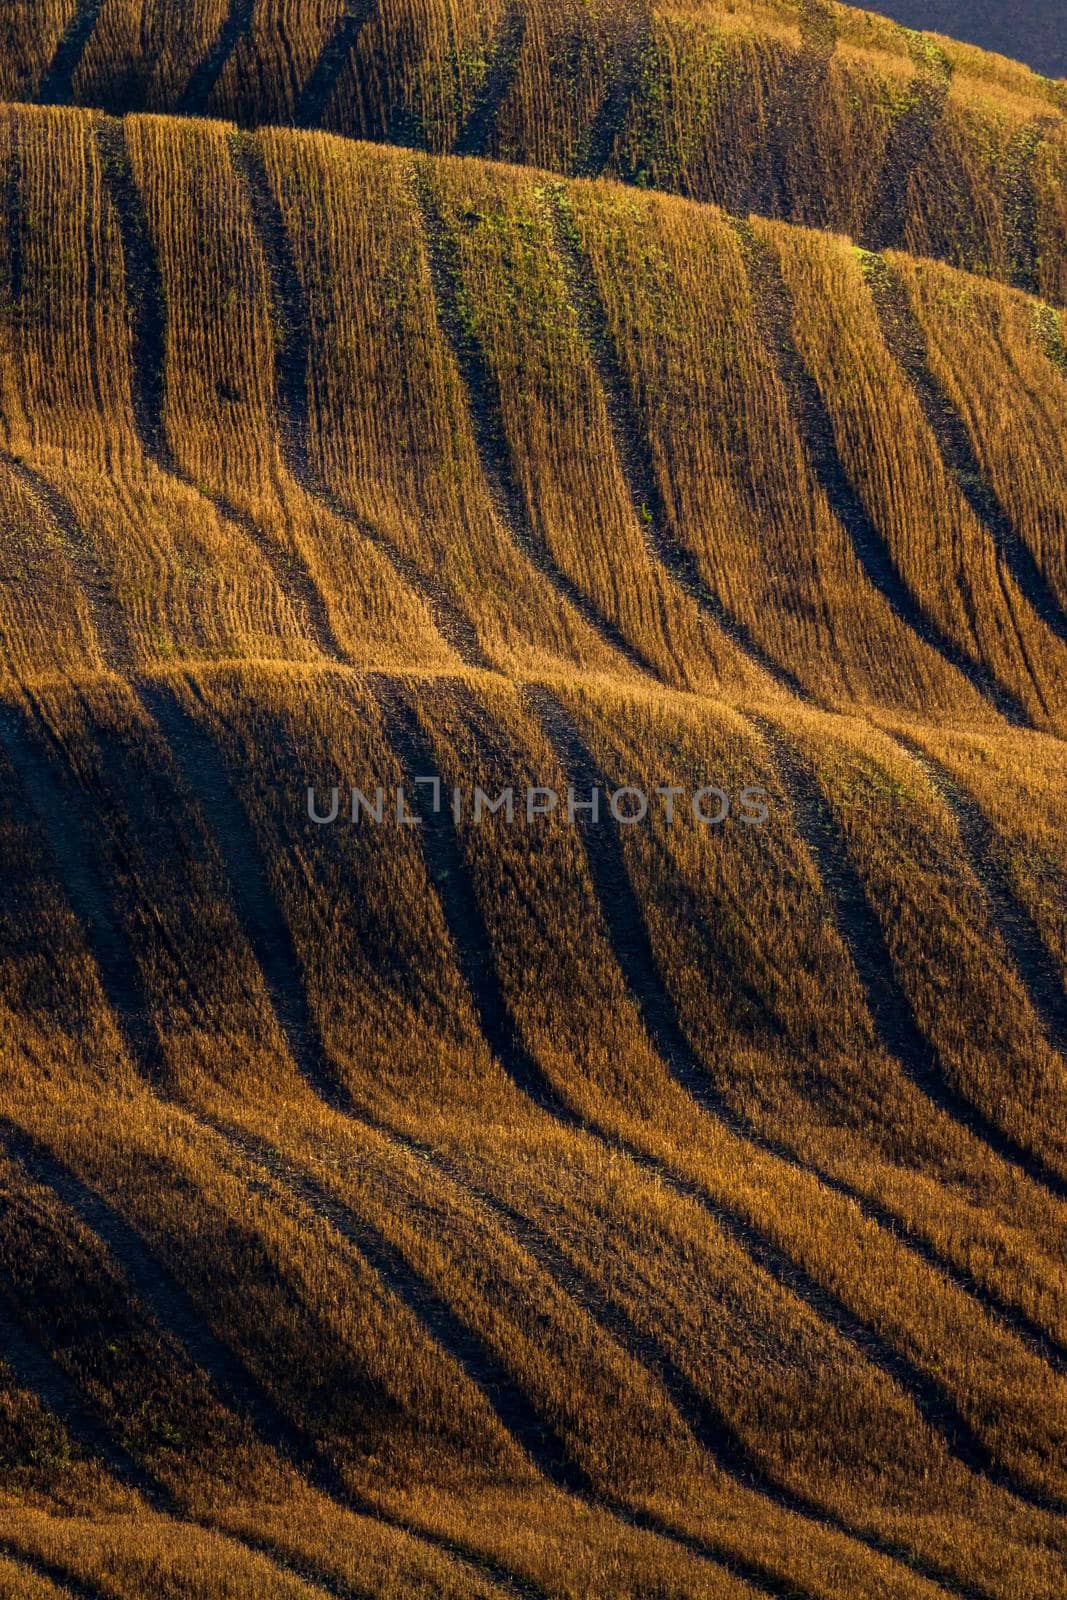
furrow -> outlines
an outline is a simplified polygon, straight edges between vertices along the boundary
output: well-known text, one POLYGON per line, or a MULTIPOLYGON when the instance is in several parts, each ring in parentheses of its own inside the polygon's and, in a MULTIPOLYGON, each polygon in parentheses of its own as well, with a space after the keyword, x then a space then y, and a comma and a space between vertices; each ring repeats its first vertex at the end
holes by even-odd
POLYGON ((0 1534, 0 1555, 49 1585, 68 1600, 113 1600, 114 1591, 108 1592, 87 1584, 63 1568, 38 1556, 28 1554, 9 1536, 0 1534))
POLYGON ((176 111, 181 115, 202 116, 206 114, 211 95, 227 63, 241 39, 250 33, 256 0, 230 0, 228 12, 207 54, 196 67, 178 100, 176 111))
POLYGON ((113 916, 106 875, 101 871, 79 808, 71 805, 69 793, 39 741, 49 738, 40 719, 33 730, 27 728, 27 713, 0 706, 0 741, 41 823, 70 907, 83 929, 88 951, 95 965, 101 988, 116 1019, 120 1018, 128 1050, 148 1082, 158 1082, 165 1069, 159 1038, 152 1023, 137 963, 113 916))
POLYGON ((787 1511, 852 1540, 876 1554, 885 1555, 950 1592, 970 1600, 979 1593, 971 1586, 963 1586, 953 1575, 906 1550, 856 1528, 845 1519, 779 1481, 766 1470, 712 1399, 693 1385, 658 1337, 640 1328, 588 1270, 571 1261, 544 1230, 519 1211, 480 1188, 475 1189, 452 1161, 425 1145, 414 1143, 392 1128, 375 1127, 389 1142, 430 1166, 446 1182, 483 1207, 540 1267, 559 1290, 595 1324, 604 1338, 620 1347, 662 1387, 695 1440, 724 1473, 787 1511))
POLYGON ((609 166, 618 136, 623 128, 630 108, 639 91, 642 59, 652 39, 653 20, 649 0, 630 0, 626 21, 622 34, 620 56, 611 63, 611 81, 586 137, 574 167, 574 175, 591 178, 601 176, 609 166))
POLYGON ((756 314, 766 350, 773 359, 789 399, 793 418, 811 465, 829 505, 849 537, 858 560, 869 581, 880 592, 904 626, 968 680, 1011 724, 1029 727, 1029 714, 1013 692, 998 681, 980 659, 964 651, 916 601, 882 536, 852 484, 835 442, 833 421, 817 384, 806 367, 793 337, 791 304, 787 287, 769 249, 760 243, 747 222, 731 219, 745 251, 756 314))
POLYGON ((104 0, 78 0, 75 10, 62 35, 38 90, 37 100, 44 105, 70 104, 72 97, 72 82, 97 23, 104 0))
POLYGON ((501 410, 499 389, 477 335, 465 325, 457 303, 461 272, 456 245, 441 214, 427 171, 418 167, 415 182, 432 282, 439 329, 452 355, 467 397, 467 411, 485 482, 500 519, 520 553, 553 587, 561 601, 571 607, 604 641, 642 675, 661 681, 657 669, 559 566, 532 531, 513 468, 501 410))
POLYGON ((651 448, 617 352, 591 265, 583 256, 560 208, 558 190, 550 209, 555 246, 564 272, 569 298, 575 312, 601 386, 620 468, 626 481, 638 526, 645 530, 650 559, 658 563, 719 630, 760 670, 784 689, 802 698, 807 698, 803 685, 794 673, 767 654, 701 578, 694 558, 669 533, 669 519, 655 468, 651 448))
POLYGON ((1067 1056, 1067 992, 1061 970, 1045 944, 1035 920, 1012 886, 1010 876, 999 856, 996 834, 975 799, 956 782, 949 770, 912 739, 899 733, 895 741, 920 765, 931 786, 953 816, 966 851, 971 870, 984 891, 995 924, 1050 1043, 1062 1055, 1067 1056))
MULTIPOLYGON (((593 828, 587 821, 580 825, 596 896, 618 963, 651 1039, 668 1070, 695 1103, 755 1147, 780 1158, 799 1171, 806 1170, 797 1159, 755 1138, 721 1102, 683 1031, 672 1000, 658 971, 640 901, 629 879, 620 845, 611 828, 593 828)), ((695 1200, 781 1285, 789 1289, 909 1394, 921 1415, 937 1431, 950 1452, 968 1469, 1000 1482, 1000 1475, 989 1451, 964 1418, 947 1389, 808 1275, 804 1269, 738 1214, 724 1212, 698 1185, 682 1178, 655 1159, 627 1145, 635 1160, 647 1169, 659 1172, 676 1190, 695 1200)), ((561 764, 576 784, 605 783, 554 699, 544 691, 530 697, 561 764)), ((1045 1503, 1013 1480, 1005 1485, 1022 1500, 1045 1503)))
POLYGON ((295 125, 304 128, 321 128, 332 93, 364 27, 369 23, 376 10, 376 0, 345 0, 331 32, 298 98, 294 116, 295 125))
MULTIPOLYGON (((206 1517, 186 1516, 163 1487, 115 1439, 110 1428, 97 1415, 79 1387, 37 1337, 29 1335, 8 1311, 4 1298, 0 1294, 0 1338, 3 1342, 3 1354, 21 1386, 36 1396, 40 1403, 58 1419, 74 1443, 102 1462, 118 1481, 139 1493, 154 1511, 178 1524, 216 1534, 238 1546, 267 1557, 280 1571, 290 1573, 336 1600, 366 1600, 348 1587, 335 1584, 328 1574, 303 1572, 288 1564, 267 1541, 255 1540, 216 1526, 206 1517)), ((70 1588, 72 1580, 64 1573, 61 1580, 70 1588)), ((361 1514, 377 1516, 375 1510, 361 1510, 361 1514)), ((99 1599, 90 1589, 91 1600, 99 1599)), ((73 1589, 81 1600, 81 1589, 73 1589)))
POLYGON ((514 83, 527 30, 527 0, 510 0, 495 38, 489 67, 470 112, 458 134, 452 153, 469 157, 486 157, 502 109, 514 83))
POLYGON ((42 514, 61 536, 65 552, 76 581, 85 599, 99 649, 106 668, 120 674, 130 671, 134 660, 128 627, 122 609, 68 498, 37 469, 5 451, 0 451, 0 460, 20 481, 40 508, 42 514))
POLYGON ((145 455, 161 470, 210 503, 221 518, 237 528, 261 555, 298 618, 302 618, 312 642, 323 657, 336 662, 344 659, 330 620, 328 605, 306 567, 289 562, 251 516, 239 510, 224 496, 207 491, 180 468, 166 434, 165 412, 167 341, 165 288, 143 201, 135 177, 121 121, 102 117, 94 124, 107 186, 119 226, 131 324, 131 383, 135 428, 145 455))
POLYGON ((62 1422, 72 1441, 92 1457, 101 1461, 112 1475, 127 1487, 135 1490, 157 1509, 162 1497, 156 1483, 113 1438, 74 1382, 57 1363, 37 1338, 26 1331, 10 1307, 5 1295, 0 1290, 0 1348, 18 1383, 37 1398, 44 1407, 62 1422))
POLYGON ((424 577, 412 562, 364 518, 357 517, 332 494, 312 465, 308 443, 310 435, 308 377, 311 370, 311 331, 307 306, 283 213, 267 174, 259 148, 252 136, 237 136, 230 141, 231 158, 244 186, 268 273, 275 331, 275 393, 281 448, 287 469, 303 492, 373 545, 388 560, 400 581, 408 586, 424 604, 439 632, 465 664, 488 671, 493 666, 480 645, 475 626, 454 595, 439 581, 424 577))
POLYGON ((282 1455, 306 1468, 310 1461, 317 1476, 321 1478, 321 1465, 314 1462, 301 1432, 285 1417, 244 1365, 212 1330, 206 1317, 178 1281, 158 1262, 140 1235, 102 1196, 83 1183, 74 1173, 4 1118, 0 1118, 0 1141, 37 1183, 50 1188, 87 1229, 104 1242, 136 1295, 199 1369, 206 1373, 218 1394, 230 1407, 251 1420, 261 1438, 282 1455))
POLYGON ((231 892, 231 902, 245 937, 259 965, 278 1020, 284 1032, 294 1062, 316 1096, 334 1108, 347 1109, 350 1098, 329 1064, 306 992, 298 958, 289 929, 273 891, 267 866, 257 843, 251 823, 239 799, 213 740, 181 703, 177 694, 159 683, 143 683, 139 690, 141 700, 166 742, 184 788, 194 797, 217 841, 226 866, 231 892))
POLYGON ((865 991, 869 1012, 882 1047, 904 1070, 930 1103, 993 1153, 1059 1198, 1067 1198, 1067 1181, 1036 1152, 1022 1146, 986 1116, 947 1079, 936 1051, 919 1027, 910 1002, 896 974, 880 920, 833 812, 782 730, 766 717, 751 717, 770 748, 793 810, 797 829, 816 868, 837 929, 865 991))
MULTIPOLYGON (((531 1103, 574 1128, 579 1121, 565 1110, 555 1090, 525 1046, 512 1017, 495 966, 492 943, 474 891, 445 796, 439 813, 423 806, 420 833, 428 873, 436 891, 459 969, 465 982, 483 1036, 508 1077, 531 1103)), ((387 739, 400 766, 407 791, 413 794, 416 777, 437 775, 437 763, 428 739, 421 731, 416 716, 387 679, 374 679, 387 739)))
MULTIPOLYGON (((528 1600, 549 1600, 537 1587, 476 1556, 457 1552, 449 1541, 423 1531, 352 1493, 316 1444, 279 1409, 263 1385, 215 1334, 202 1313, 181 1285, 157 1261, 140 1236, 108 1203, 22 1130, 0 1118, 0 1140, 37 1181, 50 1187, 79 1220, 106 1244, 142 1304, 210 1381, 222 1399, 253 1424, 261 1441, 291 1463, 309 1485, 344 1510, 375 1519, 462 1561, 528 1600)), ((317 1569, 311 1578, 284 1560, 267 1540, 252 1540, 217 1527, 207 1518, 187 1516, 169 1493, 122 1448, 84 1400, 78 1388, 50 1354, 8 1317, 0 1298, 0 1333, 6 1356, 10 1334, 11 1364, 19 1380, 46 1403, 81 1444, 104 1461, 118 1477, 143 1493, 154 1508, 176 1520, 214 1532, 269 1557, 275 1565, 347 1600, 366 1599, 317 1569)), ((194 1116, 198 1125, 214 1132, 194 1116)))
POLYGON ((864 233, 865 242, 875 251, 904 240, 909 209, 909 187, 912 176, 930 149, 946 107, 951 80, 948 62, 938 50, 922 41, 911 46, 917 69, 907 104, 889 134, 883 166, 869 211, 864 233))
POLYGON ((1007 156, 1009 191, 1006 209, 1009 241, 1009 266, 1013 285, 1031 295, 1039 295, 1041 290, 1040 254, 1039 198, 1035 183, 1035 171, 1038 152, 1046 133, 1057 125, 1055 117, 1041 116, 1022 128, 1012 141, 1007 156))
POLYGON ((487 1340, 461 1319, 430 1282, 414 1271, 383 1235, 340 1204, 304 1173, 296 1173, 257 1141, 228 1128, 227 1133, 274 1180, 290 1190, 365 1256, 391 1291, 403 1302, 439 1347, 464 1371, 483 1395, 503 1427, 540 1472, 553 1486, 626 1524, 677 1544, 691 1553, 722 1566, 763 1594, 782 1600, 817 1600, 808 1592, 757 1561, 742 1561, 732 1553, 674 1527, 665 1519, 638 1511, 623 1501, 598 1491, 584 1470, 571 1459, 564 1440, 532 1402, 487 1340))
POLYGON ((966 424, 932 371, 925 334, 903 284, 882 257, 867 257, 865 270, 885 343, 912 386, 946 468, 979 523, 986 529, 1005 568, 1037 616, 1057 639, 1067 644, 1067 617, 1024 538, 1019 534, 979 461, 966 424))

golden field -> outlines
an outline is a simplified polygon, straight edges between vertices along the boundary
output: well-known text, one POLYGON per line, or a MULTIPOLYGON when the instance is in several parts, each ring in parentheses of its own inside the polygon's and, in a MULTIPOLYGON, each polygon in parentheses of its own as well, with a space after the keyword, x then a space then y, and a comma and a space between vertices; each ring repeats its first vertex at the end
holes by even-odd
POLYGON ((0 76, 0 1324, 0 1594, 13 1600, 282 1597, 592 1600, 1060 1600, 1067 1580, 1067 342, 1063 89, 999 59, 829 4, 481 5, 472 0, 164 5, 20 3, 0 76), (640 827, 565 809, 568 790, 760 791, 767 821, 709 826, 655 803, 640 827), (441 812, 401 826, 392 791, 434 773, 444 786, 441 812), (515 819, 473 816, 473 789, 519 796, 515 819), (346 820, 351 787, 386 795, 382 822, 346 820), (310 821, 307 789, 342 795, 335 825, 310 821), (524 814, 530 787, 565 797, 550 815, 524 814))

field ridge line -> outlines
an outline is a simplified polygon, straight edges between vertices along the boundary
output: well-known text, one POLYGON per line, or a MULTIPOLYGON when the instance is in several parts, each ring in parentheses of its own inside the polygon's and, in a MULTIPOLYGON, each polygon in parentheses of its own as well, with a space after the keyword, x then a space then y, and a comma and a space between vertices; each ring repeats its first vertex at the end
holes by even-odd
POLYGON ((466 400, 466 411, 487 491, 503 529, 510 535, 514 548, 603 641, 644 677, 662 683, 658 669, 562 568, 533 533, 513 471, 510 448, 501 414, 499 387, 477 334, 465 327, 455 300, 461 271, 455 242, 444 219, 427 168, 420 163, 415 170, 415 186, 440 335, 455 364, 466 400))
POLYGON ((77 4, 62 34, 39 86, 36 98, 39 103, 45 105, 70 104, 73 92, 73 79, 82 60, 103 8, 104 0, 77 0, 77 4))
POLYGON ((895 971, 878 912, 870 900, 861 873, 852 858, 844 831, 787 732, 769 717, 753 713, 751 718, 770 750, 793 811, 796 826, 819 877, 824 898, 832 908, 834 924, 850 956, 866 996, 868 1011, 883 1049, 904 1068, 914 1084, 937 1109, 1001 1159, 1059 1199, 1067 1198, 1067 1178, 1049 1166, 1040 1153, 1022 1145, 981 1110, 947 1076, 937 1051, 920 1028, 911 1003, 895 971))
POLYGON ((373 546, 391 566, 399 581, 409 587, 423 604, 441 636, 465 664, 483 670, 494 670, 478 639, 476 627, 452 592, 440 580, 425 574, 368 520, 353 513, 328 487, 310 461, 310 429, 307 376, 310 370, 311 331, 306 301, 283 212, 270 181, 261 150, 253 135, 237 135, 230 140, 230 156, 244 185, 254 225, 266 265, 274 312, 275 338, 275 397, 280 445, 287 470, 304 493, 373 546))
POLYGON ((295 125, 302 128, 322 128, 327 108, 342 73, 365 28, 378 12, 380 0, 342 0, 341 9, 310 73, 297 97, 293 120, 295 125))
POLYGON ((872 587, 882 595, 902 625, 958 672, 1012 725, 1030 727, 1031 717, 1013 692, 999 682, 978 656, 961 648, 924 609, 911 591, 881 533, 853 485, 836 443, 833 420, 817 383, 808 370, 792 333, 792 303, 786 283, 769 247, 757 239, 749 221, 730 216, 729 221, 739 237, 747 264, 755 313, 767 354, 774 364, 789 401, 790 411, 812 470, 830 508, 848 536, 859 565, 872 587))
POLYGON ((131 386, 135 430, 145 456, 160 470, 206 501, 223 520, 236 527, 262 558, 299 623, 303 621, 310 645, 328 661, 340 662, 346 659, 333 630, 328 604, 304 563, 287 562, 285 556, 248 513, 241 510, 226 497, 197 484, 179 464, 166 434, 165 417, 167 315, 163 280, 142 194, 137 184, 122 120, 99 116, 94 123, 107 188, 119 227, 131 326, 131 386))
POLYGON ((529 0, 509 0, 498 27, 487 72, 476 93, 473 105, 456 138, 452 153, 459 156, 485 158, 502 110, 516 78, 527 29, 527 12, 529 0))
MULTIPOLYGON (((1038 618, 1061 643, 1067 644, 1067 614, 981 465, 965 420, 932 370, 926 336, 904 284, 883 256, 868 254, 864 260, 864 271, 886 345, 908 380, 916 396, 946 470, 994 546, 999 559, 1038 618)), ((1019 645, 1029 665, 1022 639, 1019 645)))

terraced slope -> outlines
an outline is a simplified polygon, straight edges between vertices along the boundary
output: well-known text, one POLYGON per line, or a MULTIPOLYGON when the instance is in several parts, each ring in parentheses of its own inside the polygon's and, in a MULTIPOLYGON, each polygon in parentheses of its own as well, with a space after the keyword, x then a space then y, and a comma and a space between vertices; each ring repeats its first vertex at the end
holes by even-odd
POLYGON ((1067 591, 1064 315, 1018 289, 894 251, 631 187, 303 132, 10 105, 0 119, 0 856, 0 1592, 19 1596, 374 1596, 1059 1600, 1067 1574, 1065 1189, 1067 1185, 1067 591), (597 786, 692 790, 763 791, 765 826, 652 812, 640 828, 565 807, 597 786), (474 785, 490 795, 550 785, 564 801, 544 817, 472 816, 474 785), (309 820, 308 785, 328 810, 330 788, 384 791, 382 823, 309 820), (433 772, 465 802, 395 824, 391 790, 433 772))
POLYGON ((273 124, 323 128, 353 137, 529 164, 570 175, 609 175, 726 207, 845 233, 870 248, 905 248, 1067 303, 1067 217, 1063 199, 1067 157, 1067 88, 1004 59, 825 0, 695 0, 666 4, 640 0, 313 0, 205 0, 191 7, 160 0, 10 0, 10 48, 0 56, 0 97, 107 109, 215 115, 251 127, 273 124))

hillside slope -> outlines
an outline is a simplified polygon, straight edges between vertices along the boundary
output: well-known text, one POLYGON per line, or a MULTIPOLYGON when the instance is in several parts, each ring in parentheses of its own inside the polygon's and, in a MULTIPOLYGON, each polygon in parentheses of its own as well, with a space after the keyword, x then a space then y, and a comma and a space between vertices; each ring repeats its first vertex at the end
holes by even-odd
POLYGON ((1067 489, 1065 317, 1017 289, 897 252, 619 184, 299 132, 11 105, 0 116, 0 829, 0 1593, 22 1597, 187 1595, 726 1600, 1060 1600, 1067 1571, 1067 1149, 1067 489), (401 826, 392 793, 431 773, 459 800, 401 826), (625 787, 682 793, 673 823, 658 799, 641 828, 617 821, 606 796, 625 787), (721 788, 732 815, 710 827, 687 804, 702 786, 721 788), (473 789, 517 795, 516 816, 473 817, 473 789), (383 806, 381 823, 345 821, 352 786, 383 806), (742 790, 762 792, 767 824, 745 823, 742 790), (530 818, 522 797, 547 786, 561 803, 530 818), (566 811, 598 786, 605 814, 566 811))
POLYGON ((8 49, 0 53, 0 97, 107 109, 211 114, 251 127, 268 124, 320 127, 353 137, 524 163, 571 175, 606 174, 746 212, 843 232, 872 248, 901 248, 1014 284, 1066 304, 1067 87, 971 47, 907 31, 879 17, 823 0, 699 0, 657 5, 640 0, 331 0, 210 0, 179 8, 164 0, 14 0, 7 8, 8 49))

